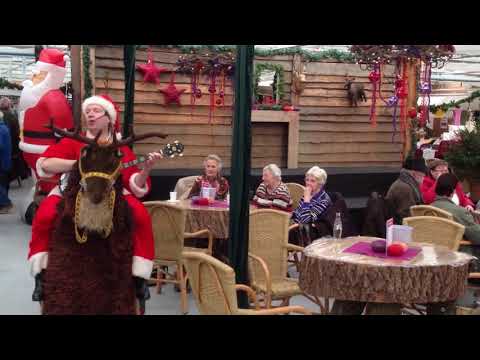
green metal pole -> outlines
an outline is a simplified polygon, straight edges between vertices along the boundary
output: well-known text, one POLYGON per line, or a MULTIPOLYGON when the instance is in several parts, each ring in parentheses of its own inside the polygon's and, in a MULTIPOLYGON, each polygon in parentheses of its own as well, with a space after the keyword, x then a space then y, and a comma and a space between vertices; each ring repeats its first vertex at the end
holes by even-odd
POLYGON ((125 91, 124 90, 125 97, 124 118, 122 131, 123 137, 127 137, 129 134, 129 130, 130 124, 133 124, 134 106, 135 78, 135 69, 136 45, 124 45, 124 57, 125 91))
MULTIPOLYGON (((254 51, 254 45, 238 45, 237 50, 235 76, 235 104, 231 164, 230 213, 228 252, 230 264, 235 270, 237 283, 245 285, 248 281, 248 245, 249 223, 249 183, 251 164, 251 112, 252 78, 254 51)), ((238 305, 242 308, 248 308, 248 300, 244 292, 238 292, 238 305)))

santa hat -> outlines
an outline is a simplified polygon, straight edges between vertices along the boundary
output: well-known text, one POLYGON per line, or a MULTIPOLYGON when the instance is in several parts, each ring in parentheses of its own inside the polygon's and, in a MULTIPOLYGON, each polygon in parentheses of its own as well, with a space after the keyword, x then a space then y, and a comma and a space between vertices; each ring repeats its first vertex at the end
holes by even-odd
POLYGON ((70 58, 60 50, 53 48, 46 48, 41 51, 37 62, 35 65, 34 71, 38 72, 39 71, 48 71, 46 72, 54 71, 59 72, 57 71, 66 72, 66 61, 70 58))
POLYGON ((110 96, 105 94, 93 96, 92 97, 85 99, 82 105, 82 111, 86 116, 86 108, 91 105, 98 105, 102 107, 106 111, 109 116, 111 122, 114 126, 115 131, 119 133, 120 129, 118 115, 119 109, 110 96))

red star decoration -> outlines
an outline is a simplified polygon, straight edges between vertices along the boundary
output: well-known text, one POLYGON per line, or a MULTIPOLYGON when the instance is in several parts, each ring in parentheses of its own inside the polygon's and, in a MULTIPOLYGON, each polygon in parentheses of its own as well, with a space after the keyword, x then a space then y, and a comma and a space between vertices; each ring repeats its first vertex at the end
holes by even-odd
POLYGON ((165 105, 168 105, 174 103, 181 105, 180 100, 180 95, 186 91, 186 89, 182 89, 178 90, 174 84, 170 83, 165 89, 159 89, 159 90, 163 95, 164 93, 165 101, 165 105))
POLYGON ((147 64, 143 64, 137 65, 137 70, 139 70, 144 76, 143 82, 147 82, 159 84, 159 77, 162 72, 166 72, 170 71, 167 68, 163 67, 157 67, 154 62, 150 59, 147 62, 147 64))

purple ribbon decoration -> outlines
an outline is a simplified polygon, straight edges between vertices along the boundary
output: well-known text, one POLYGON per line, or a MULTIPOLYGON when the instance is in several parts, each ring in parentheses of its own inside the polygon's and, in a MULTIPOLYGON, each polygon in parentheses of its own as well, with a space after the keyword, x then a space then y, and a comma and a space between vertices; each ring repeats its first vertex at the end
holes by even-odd
POLYGON ((386 103, 387 107, 394 107, 394 110, 392 119, 392 123, 394 131, 392 135, 392 144, 397 131, 396 123, 397 111, 397 107, 399 99, 396 95, 394 95, 389 98, 388 98, 386 103))

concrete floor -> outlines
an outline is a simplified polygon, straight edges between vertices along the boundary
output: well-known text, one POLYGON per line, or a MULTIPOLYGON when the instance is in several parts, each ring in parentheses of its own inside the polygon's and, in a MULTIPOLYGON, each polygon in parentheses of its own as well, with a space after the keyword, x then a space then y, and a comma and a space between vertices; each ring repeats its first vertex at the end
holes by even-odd
MULTIPOLYGON (((0 315, 36 315, 40 313, 38 303, 31 302, 34 281, 29 272, 29 265, 27 261, 28 247, 31 234, 31 227, 23 223, 18 212, 30 195, 31 180, 27 179, 20 188, 17 183, 12 183, 9 195, 15 207, 12 213, 7 215, 0 215, 0 315)), ((152 297, 147 303, 147 315, 180 315, 179 293, 174 290, 173 285, 165 285, 161 294, 156 294, 153 287, 150 288, 152 297)), ((292 299, 291 305, 302 305, 315 312, 319 311, 318 306, 305 298, 299 296, 292 299)), ((190 292, 188 301, 189 309, 189 314, 193 315, 198 313, 192 294, 190 292)))

